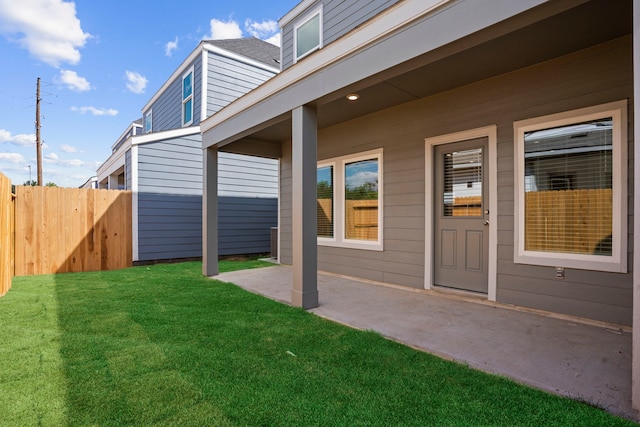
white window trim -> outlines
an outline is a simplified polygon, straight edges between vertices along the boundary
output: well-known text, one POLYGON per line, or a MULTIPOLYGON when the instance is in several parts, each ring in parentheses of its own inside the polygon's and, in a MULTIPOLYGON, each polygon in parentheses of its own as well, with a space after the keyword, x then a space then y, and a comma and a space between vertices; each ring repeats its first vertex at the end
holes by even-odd
POLYGON ((293 35, 294 44, 293 45, 293 51, 294 63, 295 63, 316 51, 322 49, 323 45, 323 8, 322 3, 319 7, 311 11, 304 19, 294 26, 293 35), (318 45, 312 48, 300 56, 297 55, 297 46, 298 42, 297 37, 298 29, 315 17, 315 16, 319 16, 319 41, 318 45))
POLYGON ((143 124, 143 132, 146 133, 152 133, 153 131, 153 120, 152 109, 151 109, 144 115, 143 124), (146 129, 147 118, 149 118, 150 126, 148 130, 146 129))
POLYGON ((381 251, 383 250, 383 233, 384 229, 383 218, 384 197, 383 192, 383 148, 324 160, 317 164, 317 168, 333 166, 333 181, 334 191, 333 195, 334 199, 333 206, 334 230, 334 238, 320 237, 317 238, 318 245, 325 246, 381 251), (348 239, 344 238, 345 234, 344 195, 344 179, 345 165, 348 163, 373 159, 378 160, 378 234, 377 241, 371 241, 348 239))
POLYGON ((192 65, 183 75, 181 81, 180 91, 181 97, 181 108, 182 126, 184 127, 188 126, 192 124, 194 119, 194 103, 195 83, 195 79, 194 68, 192 65), (191 84, 192 88, 190 97, 184 98, 184 81, 189 74, 191 74, 191 84), (191 119, 189 122, 185 122, 184 105, 191 98, 191 119))
POLYGON ((514 136, 516 143, 514 166, 515 172, 514 201, 515 215, 514 240, 514 263, 623 273, 627 273, 627 201, 628 197, 627 180, 627 153, 628 149, 627 126, 627 101, 625 100, 514 122, 514 136), (528 251, 524 249, 524 190, 525 186, 524 169, 524 133, 533 130, 556 127, 605 118, 613 117, 612 137, 613 141, 612 172, 613 213, 612 218, 612 256, 528 251))

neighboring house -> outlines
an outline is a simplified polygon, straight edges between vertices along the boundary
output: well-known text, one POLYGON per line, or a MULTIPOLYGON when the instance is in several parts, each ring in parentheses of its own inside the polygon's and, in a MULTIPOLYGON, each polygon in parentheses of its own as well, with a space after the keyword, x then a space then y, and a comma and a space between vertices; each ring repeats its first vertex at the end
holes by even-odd
MULTIPOLYGON (((279 48, 256 38, 202 41, 142 109, 143 117, 132 123, 112 147, 112 154, 98 169, 99 188, 115 188, 133 190, 132 211, 133 259, 136 263, 163 260, 197 258, 202 256, 202 151, 200 122, 215 113, 233 100, 274 76, 279 70, 279 48)), ((221 158, 219 194, 221 256, 270 252, 270 229, 277 224, 278 161, 228 152, 221 158)))
POLYGON ((83 184, 78 188, 91 189, 95 189, 99 188, 98 185, 97 176, 92 176, 83 184))
MULTIPOLYGON (((283 72, 201 124, 206 161, 203 274, 217 274, 217 243, 215 210, 216 158, 230 149, 280 159, 279 262, 293 265, 292 303, 309 308, 318 305, 317 270, 413 288, 469 292, 492 301, 640 328, 640 295, 633 293, 634 282, 640 285, 640 216, 634 216, 634 203, 640 207, 640 185, 633 185, 640 168, 633 156, 640 112, 633 95, 640 90, 640 73, 634 71, 634 58, 640 58, 640 0, 540 0, 496 2, 492 0, 353 0, 304 0, 280 20, 283 72)), ((640 359, 634 365, 634 404, 640 408, 640 359)), ((640 334, 633 337, 636 354, 640 354, 640 334)))

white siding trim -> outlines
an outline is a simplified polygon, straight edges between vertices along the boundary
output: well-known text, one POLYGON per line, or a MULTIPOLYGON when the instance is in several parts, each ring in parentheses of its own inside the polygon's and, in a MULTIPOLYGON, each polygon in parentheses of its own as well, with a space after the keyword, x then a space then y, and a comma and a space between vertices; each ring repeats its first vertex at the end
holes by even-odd
POLYGON ((195 76, 194 67, 193 64, 190 68, 185 71, 182 77, 180 86, 181 100, 181 123, 182 127, 188 127, 193 124, 194 118, 195 90, 195 76), (184 95, 184 80, 191 74, 191 94, 185 98, 184 95), (185 121, 185 104, 190 100, 191 102, 191 118, 189 121, 185 121))
POLYGON ((138 166, 138 157, 139 147, 135 145, 131 147, 131 175, 132 183, 131 181, 132 201, 132 261, 139 261, 139 251, 138 208, 138 185, 139 181, 138 166))
POLYGON ((207 117, 207 105, 208 83, 208 53, 203 50, 202 55, 201 90, 200 92, 201 98, 201 114, 200 121, 204 121, 207 117))
POLYGON ((120 138, 119 136, 111 147, 112 151, 116 146, 125 136, 130 130, 132 131, 132 135, 136 135, 136 128, 138 128, 142 129, 144 127, 134 122, 132 122, 120 136, 120 138))
POLYGON ((131 145, 137 145, 151 142, 155 142, 163 140, 177 138, 201 133, 200 132, 200 126, 192 126, 183 128, 170 130, 167 131, 155 132, 148 134, 138 136, 131 138, 131 145))
POLYGON ((282 229, 281 212, 282 189, 281 188, 281 166, 282 164, 281 160, 278 160, 278 187, 277 210, 277 228, 278 226, 277 235, 277 262, 281 264, 281 233, 282 229))
POLYGON ((425 264, 424 289, 433 289, 434 253, 433 249, 434 229, 434 219, 433 215, 435 194, 432 186, 434 166, 433 146, 484 137, 488 138, 488 151, 487 155, 489 172, 489 224, 488 283, 488 292, 487 297, 489 301, 496 301, 497 295, 497 125, 483 127, 429 138, 425 138, 425 264))

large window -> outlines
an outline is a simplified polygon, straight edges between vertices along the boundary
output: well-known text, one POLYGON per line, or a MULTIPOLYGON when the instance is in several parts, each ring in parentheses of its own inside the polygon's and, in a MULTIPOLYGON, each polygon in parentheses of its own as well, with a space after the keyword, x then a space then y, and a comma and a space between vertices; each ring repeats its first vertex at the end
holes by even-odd
POLYGON ((316 50, 322 48, 322 7, 312 13, 294 29, 294 41, 295 59, 296 61, 302 58, 316 50))
POLYGON ((621 272, 626 272, 626 197, 626 102, 619 102, 518 122, 514 125, 517 144, 516 167, 516 236, 515 261, 522 263, 621 272))
POLYGON ((317 175, 318 244, 376 250, 382 250, 382 149, 326 160, 318 165, 317 175))
POLYGON ((182 122, 183 126, 187 126, 193 123, 193 67, 182 77, 182 122))

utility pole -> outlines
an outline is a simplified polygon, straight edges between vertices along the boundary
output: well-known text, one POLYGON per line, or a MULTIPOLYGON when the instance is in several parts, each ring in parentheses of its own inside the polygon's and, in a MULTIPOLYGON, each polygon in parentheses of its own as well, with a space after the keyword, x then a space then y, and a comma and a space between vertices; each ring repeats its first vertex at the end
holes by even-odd
POLYGON ((38 76, 37 81, 36 106, 36 137, 37 159, 37 185, 41 186, 43 185, 42 174, 42 145, 40 131, 41 124, 40 123, 40 103, 41 99, 40 94, 40 79, 38 76))

